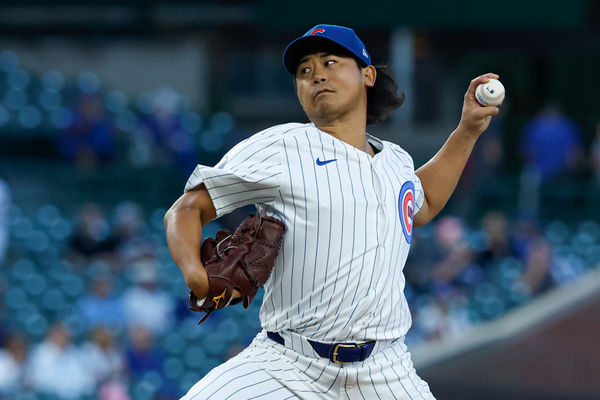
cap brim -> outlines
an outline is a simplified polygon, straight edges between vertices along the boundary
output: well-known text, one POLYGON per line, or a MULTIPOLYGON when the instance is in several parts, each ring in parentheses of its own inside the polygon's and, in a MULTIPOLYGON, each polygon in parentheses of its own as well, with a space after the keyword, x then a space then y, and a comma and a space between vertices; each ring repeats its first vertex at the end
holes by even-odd
POLYGON ((352 53, 352 52, 332 39, 320 36, 303 36, 290 43, 284 52, 283 59, 284 66, 291 74, 295 75, 298 64, 300 60, 303 56, 317 52, 330 52, 342 54, 357 59, 363 64, 366 64, 352 53))

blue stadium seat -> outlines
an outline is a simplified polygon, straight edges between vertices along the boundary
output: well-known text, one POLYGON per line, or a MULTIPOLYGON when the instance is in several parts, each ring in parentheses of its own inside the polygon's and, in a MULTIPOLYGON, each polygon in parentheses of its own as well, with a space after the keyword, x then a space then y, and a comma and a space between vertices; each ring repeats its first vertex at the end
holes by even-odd
POLYGON ((200 368, 204 363, 206 357, 206 353, 202 346, 196 345, 191 345, 186 348, 186 350, 183 355, 183 360, 186 366, 191 369, 195 370, 200 368))
POLYGON ((29 301, 28 295, 23 288, 16 286, 12 286, 6 291, 4 297, 4 301, 5 305, 14 311, 23 308, 29 301))
POLYGON ((160 344, 164 348, 167 353, 174 355, 178 355, 182 354, 187 347, 188 343, 185 337, 180 334, 180 333, 176 331, 172 331, 164 336, 160 344))
POLYGON ((549 241, 551 245, 558 245, 564 243, 571 235, 569 227, 565 223, 561 221, 551 221, 547 226, 544 233, 545 238, 549 241))
POLYGON ((79 276, 70 272, 69 274, 66 274, 60 285, 61 289, 66 294, 72 299, 80 297, 85 291, 85 283, 83 279, 79 276))
POLYGON ((216 330, 202 336, 200 339, 200 343, 208 356, 217 358, 223 355, 227 347, 227 343, 222 337, 222 332, 216 330))
POLYGON ((48 329, 49 324, 47 319, 42 314, 38 313, 33 313, 22 317, 22 318, 26 332, 39 340, 44 337, 48 329))
POLYGON ((48 286, 46 278, 42 274, 36 273, 31 273, 28 277, 23 283, 23 286, 27 293, 34 298, 39 302, 41 301, 41 296, 46 290, 48 286))
POLYGON ((182 361, 180 357, 170 357, 165 360, 163 365, 163 369, 166 377, 171 380, 177 381, 180 380, 187 369, 182 361))
POLYGON ((185 372, 179 381, 179 386, 182 388, 186 388, 186 390, 190 388, 198 381, 209 371, 216 365, 218 365, 219 361, 214 359, 206 359, 204 365, 200 370, 196 371, 189 371, 185 372))
POLYGON ((36 272, 36 266, 34 262, 30 259, 26 258, 18 258, 13 265, 11 269, 11 273, 13 278, 20 280, 26 280, 32 273, 36 272))
POLYGON ((50 287, 43 295, 41 301, 41 306, 46 309, 52 311, 58 311, 64 308, 66 301, 65 294, 59 289, 54 287, 50 287))

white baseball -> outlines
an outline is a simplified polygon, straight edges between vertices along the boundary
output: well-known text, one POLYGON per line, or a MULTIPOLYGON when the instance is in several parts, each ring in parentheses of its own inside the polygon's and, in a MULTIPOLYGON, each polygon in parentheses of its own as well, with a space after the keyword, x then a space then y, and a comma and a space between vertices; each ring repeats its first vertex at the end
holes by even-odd
POLYGON ((505 88, 499 80, 493 79, 490 78, 488 82, 483 84, 478 85, 475 92, 475 97, 478 102, 483 106, 491 106, 489 105, 497 106, 501 104, 504 99, 505 95, 505 88))

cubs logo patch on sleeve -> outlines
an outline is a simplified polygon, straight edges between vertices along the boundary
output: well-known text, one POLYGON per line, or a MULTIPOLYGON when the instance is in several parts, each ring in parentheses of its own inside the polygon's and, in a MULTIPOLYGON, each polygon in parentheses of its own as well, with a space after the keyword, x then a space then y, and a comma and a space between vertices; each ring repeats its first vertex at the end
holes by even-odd
POLYGON ((413 231, 413 222, 414 196, 415 189, 413 181, 406 181, 403 185, 400 191, 398 202, 398 206, 401 224, 405 239, 410 245, 413 231))

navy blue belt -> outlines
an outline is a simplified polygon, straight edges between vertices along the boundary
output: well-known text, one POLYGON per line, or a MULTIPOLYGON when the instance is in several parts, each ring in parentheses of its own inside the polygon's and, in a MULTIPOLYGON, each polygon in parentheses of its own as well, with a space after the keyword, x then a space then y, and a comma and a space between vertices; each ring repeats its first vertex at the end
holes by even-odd
MULTIPOLYGON (((314 350, 320 357, 327 358, 333 362, 336 363, 352 362, 363 361, 370 356, 374 348, 376 342, 373 341, 361 344, 351 343, 324 343, 308 340, 309 343, 314 350)), ((285 346, 285 342, 282 336, 275 332, 267 332, 267 336, 274 341, 285 346)))

